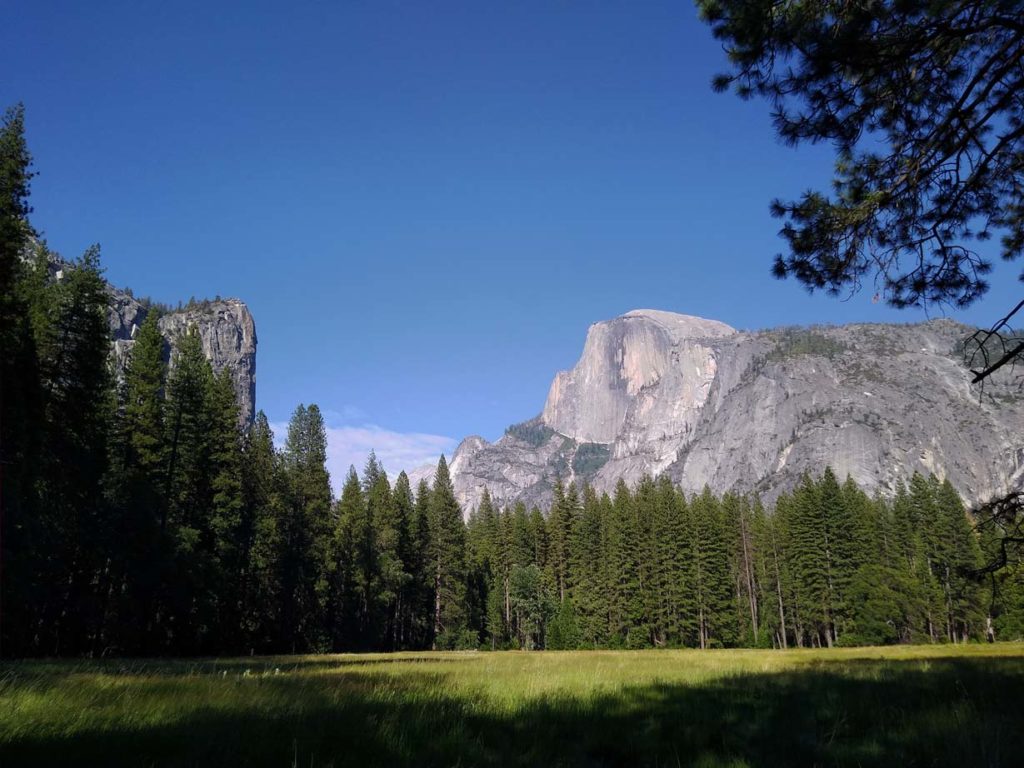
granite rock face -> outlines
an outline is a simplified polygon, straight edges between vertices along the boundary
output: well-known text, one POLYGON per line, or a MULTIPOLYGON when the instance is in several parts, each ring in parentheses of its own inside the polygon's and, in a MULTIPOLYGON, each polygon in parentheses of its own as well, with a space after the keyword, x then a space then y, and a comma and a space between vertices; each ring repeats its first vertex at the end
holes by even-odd
MULTIPOLYGON (((165 341, 165 358, 173 363, 173 352, 178 340, 194 326, 201 339, 203 351, 217 373, 227 368, 232 373, 239 405, 241 423, 248 426, 255 417, 256 335, 254 320, 246 304, 238 299, 219 299, 194 302, 177 309, 165 307, 160 309, 158 324, 165 341)), ((136 299, 130 291, 119 289, 108 284, 108 318, 113 356, 117 373, 122 374, 127 364, 136 334, 149 312, 158 310, 150 301, 136 299)), ((50 279, 61 280, 73 266, 55 254, 47 252, 50 279)))
MULTIPOLYGON (((242 424, 250 424, 255 417, 256 334, 254 320, 246 304, 238 299, 217 299, 192 303, 180 309, 165 311, 159 316, 158 324, 165 341, 165 355, 169 361, 173 361, 173 351, 178 341, 194 326, 201 340, 203 351, 217 373, 225 369, 232 371, 242 424)), ((139 328, 152 308, 134 298, 131 294, 111 287, 109 291, 110 300, 108 312, 114 354, 119 370, 124 370, 139 328)))
POLYGON ((948 478, 970 504, 1024 484, 1024 394, 1009 374, 990 381, 982 392, 972 387, 958 347, 973 329, 945 319, 912 325, 871 324, 740 332, 718 322, 653 310, 638 310, 591 327, 580 360, 573 369, 556 375, 541 415, 512 428, 493 444, 478 437, 466 438, 452 457, 451 470, 459 500, 467 510, 477 504, 485 486, 499 502, 547 503, 556 478, 591 483, 597 490, 611 492, 620 477, 632 484, 645 474, 667 474, 688 492, 699 492, 706 483, 715 491, 758 492, 768 500, 795 486, 804 472, 818 473, 830 464, 841 478, 849 475, 866 490, 888 496, 916 470, 948 478))

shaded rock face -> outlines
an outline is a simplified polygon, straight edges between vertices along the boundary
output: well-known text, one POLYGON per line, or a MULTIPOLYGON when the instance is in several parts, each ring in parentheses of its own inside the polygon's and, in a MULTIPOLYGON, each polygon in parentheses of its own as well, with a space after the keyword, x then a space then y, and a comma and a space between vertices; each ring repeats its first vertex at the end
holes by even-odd
MULTIPOLYGON (((204 353, 217 373, 227 368, 232 373, 239 405, 241 422, 245 425, 250 424, 255 417, 256 333, 253 317, 244 302, 236 299, 219 299, 212 301, 198 302, 176 311, 165 312, 159 317, 158 324, 165 341, 165 355, 169 362, 173 360, 173 351, 178 341, 194 326, 200 337, 204 353)), ((150 309, 126 292, 111 287, 108 315, 114 354, 119 371, 123 371, 127 364, 136 334, 150 309)))
POLYGON ((1008 375, 989 382, 983 392, 971 387, 957 346, 974 330, 946 319, 913 325, 860 325, 739 332, 721 323, 667 312, 640 310, 591 326, 581 358, 573 369, 556 375, 541 415, 511 429, 493 445, 476 436, 463 441, 450 465, 459 500, 467 511, 478 503, 485 486, 499 502, 548 503, 555 478, 591 483, 599 491, 612 491, 619 477, 632 484, 645 474, 666 474, 692 494, 708 485, 715 491, 758 492, 769 501, 793 487, 805 472, 816 474, 830 464, 841 478, 849 475, 868 492, 889 496, 916 471, 947 477, 971 504, 1020 486, 1024 480, 1024 395, 1008 375))

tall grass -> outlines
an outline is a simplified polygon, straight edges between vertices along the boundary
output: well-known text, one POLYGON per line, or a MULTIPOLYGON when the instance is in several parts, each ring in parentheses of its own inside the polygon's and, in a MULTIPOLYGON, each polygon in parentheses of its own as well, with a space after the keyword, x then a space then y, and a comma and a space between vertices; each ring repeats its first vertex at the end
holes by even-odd
POLYGON ((183 660, 11 663, 0 666, 0 765, 189 765, 331 766, 354 765, 681 765, 710 766, 801 765, 1024 766, 1024 644, 789 651, 691 651, 383 654, 183 660))

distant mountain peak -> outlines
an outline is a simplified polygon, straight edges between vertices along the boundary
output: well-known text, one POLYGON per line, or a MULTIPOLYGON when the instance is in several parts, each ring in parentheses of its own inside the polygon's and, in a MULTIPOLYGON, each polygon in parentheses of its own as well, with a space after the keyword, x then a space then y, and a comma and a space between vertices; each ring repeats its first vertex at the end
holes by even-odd
POLYGON ((580 358, 572 369, 556 373, 541 415, 510 428, 494 443, 470 437, 457 450, 451 465, 456 492, 467 511, 478 503, 485 486, 497 502, 547 503, 556 480, 591 483, 598 491, 612 491, 619 478, 633 483, 645 474, 666 474, 688 492, 699 492, 706 483, 716 492, 756 492, 770 499, 793 487, 805 472, 817 474, 830 464, 841 479, 850 474, 867 492, 889 496, 916 471, 949 479, 970 503, 1021 486, 1024 462, 1024 396, 1006 375, 987 384, 984 401, 969 386, 967 372, 956 350, 971 329, 951 321, 901 325, 867 324, 803 328, 794 327, 742 333, 719 321, 658 310, 639 309, 590 326, 580 358))
POLYGON ((612 320, 603 322, 612 323, 625 318, 640 318, 648 320, 659 325, 675 336, 693 338, 704 337, 711 338, 731 335, 737 332, 734 328, 720 321, 708 319, 697 316, 653 309, 634 309, 612 320))

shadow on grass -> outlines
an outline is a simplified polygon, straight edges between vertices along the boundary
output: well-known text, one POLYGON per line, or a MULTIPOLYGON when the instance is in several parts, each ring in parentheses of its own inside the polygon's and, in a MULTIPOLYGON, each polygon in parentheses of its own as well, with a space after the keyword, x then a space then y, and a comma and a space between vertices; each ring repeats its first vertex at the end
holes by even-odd
POLYGON ((72 660, 62 659, 32 659, 13 661, 0 661, 0 682, 6 681, 9 685, 29 680, 35 685, 61 681, 70 674, 124 675, 154 677, 184 677, 249 674, 259 675, 277 672, 315 672, 356 668, 369 668, 380 665, 395 664, 408 665, 457 663, 461 665, 482 657, 474 652, 456 655, 440 652, 435 655, 420 652, 415 655, 389 654, 328 654, 303 656, 279 655, 226 657, 107 659, 72 660))
MULTIPOLYGON (((444 672, 405 671, 397 676, 373 670, 353 675, 264 678, 249 705, 225 708, 203 700, 140 723, 77 733, 22 734, 0 740, 0 766, 32 765, 287 766, 447 765, 682 766, 1014 766, 1024 764, 1024 660, 990 658, 920 663, 861 660, 768 674, 743 674, 696 685, 642 684, 582 699, 568 695, 526 703, 505 713, 444 672)), ((155 680, 163 693, 187 696, 188 680, 155 680)))

